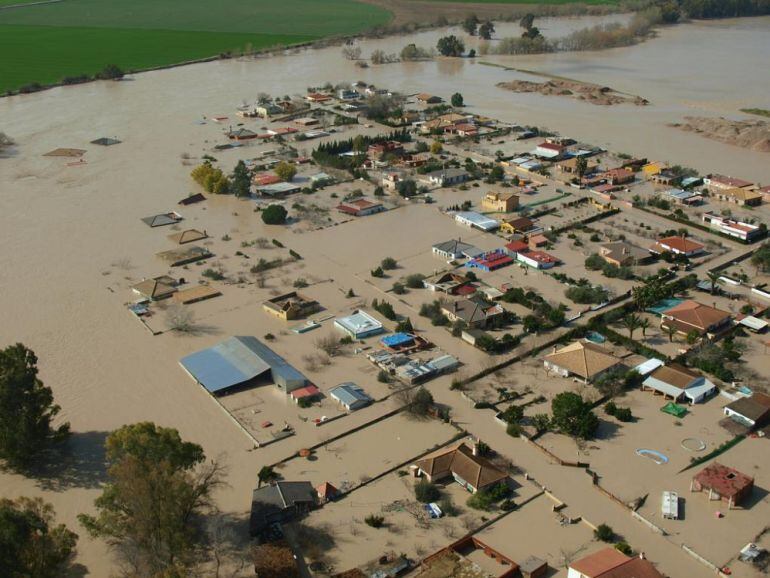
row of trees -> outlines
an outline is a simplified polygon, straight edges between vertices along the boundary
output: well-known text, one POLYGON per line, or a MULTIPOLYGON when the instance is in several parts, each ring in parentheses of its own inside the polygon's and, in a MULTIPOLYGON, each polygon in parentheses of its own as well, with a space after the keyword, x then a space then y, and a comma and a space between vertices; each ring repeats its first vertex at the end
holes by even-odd
MULTIPOLYGON (((219 460, 207 460, 200 445, 182 440, 177 430, 145 422, 125 426, 111 433, 106 440, 107 481, 95 503, 96 513, 78 515, 80 523, 90 535, 101 538, 116 549, 130 576, 167 577, 187 575, 186 570, 200 564, 211 554, 212 542, 204 527, 206 516, 216 512, 211 497, 214 490, 223 485, 225 470, 219 460)), ((42 463, 55 446, 67 439, 70 424, 53 424, 61 408, 54 403, 52 391, 38 377, 37 356, 20 343, 0 350, 0 458, 5 467, 27 474, 31 467, 42 463)), ((54 578, 65 575, 79 537, 71 530, 55 523, 53 507, 39 499, 20 498, 14 501, 0 499, 0 574, 10 577, 54 578)))

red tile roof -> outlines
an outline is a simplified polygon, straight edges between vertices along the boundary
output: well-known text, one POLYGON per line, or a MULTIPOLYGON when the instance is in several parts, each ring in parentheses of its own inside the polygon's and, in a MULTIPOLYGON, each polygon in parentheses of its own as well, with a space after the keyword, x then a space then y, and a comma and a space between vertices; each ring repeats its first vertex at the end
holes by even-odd
POLYGON ((517 240, 509 243, 504 246, 510 251, 517 253, 522 252, 526 252, 530 249, 528 245, 525 241, 517 240))
POLYGON ((657 243, 665 248, 669 248, 684 253, 689 253, 703 250, 704 245, 684 237, 676 236, 662 238, 657 243))
POLYGON ((630 558, 613 547, 607 547, 570 564, 570 568, 590 578, 597 578, 603 574, 627 562, 630 558))
POLYGON ((719 493, 721 497, 730 498, 740 494, 753 485, 754 479, 732 468, 714 462, 695 475, 693 479, 706 489, 712 489, 719 493))

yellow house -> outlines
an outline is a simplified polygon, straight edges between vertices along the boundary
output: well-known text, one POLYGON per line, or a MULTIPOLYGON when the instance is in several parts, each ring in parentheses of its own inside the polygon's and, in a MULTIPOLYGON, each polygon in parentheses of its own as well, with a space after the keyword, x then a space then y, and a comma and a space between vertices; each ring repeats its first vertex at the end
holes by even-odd
POLYGON ((507 234, 525 233, 531 230, 534 226, 533 221, 525 217, 519 217, 502 223, 500 227, 500 231, 507 234))
POLYGON ((506 213, 514 211, 519 206, 519 194, 508 192, 487 192, 482 201, 482 207, 493 212, 506 213))
POLYGON ((646 177, 650 177, 658 174, 667 168, 665 164, 659 161, 655 161, 646 164, 642 166, 642 171, 646 177))

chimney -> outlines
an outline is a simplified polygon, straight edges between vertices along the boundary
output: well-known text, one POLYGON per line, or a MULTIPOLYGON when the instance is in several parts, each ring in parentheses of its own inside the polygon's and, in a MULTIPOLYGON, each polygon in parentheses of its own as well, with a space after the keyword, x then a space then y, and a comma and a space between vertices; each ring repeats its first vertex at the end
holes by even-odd
POLYGON ((646 558, 644 551, 639 553, 639 558, 643 560, 647 559, 646 558))

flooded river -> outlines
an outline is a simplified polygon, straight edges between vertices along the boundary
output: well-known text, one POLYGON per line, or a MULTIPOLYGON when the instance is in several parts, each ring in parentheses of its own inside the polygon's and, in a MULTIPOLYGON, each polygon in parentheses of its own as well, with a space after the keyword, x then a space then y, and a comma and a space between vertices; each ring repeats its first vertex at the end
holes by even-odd
MULTIPOLYGON (((438 59, 430 62, 389 64, 362 69, 342 58, 339 47, 302 51, 286 56, 214 62, 140 74, 131 82, 92 84, 54 89, 40 94, 0 99, 0 126, 23 145, 35 143, 35 135, 57 133, 62 138, 86 126, 103 127, 111 134, 162 129, 173 134, 177 122, 208 115, 228 113, 243 100, 253 100, 258 91, 277 95, 301 93, 310 85, 359 79, 406 93, 425 91, 447 97, 456 90, 463 94, 469 110, 516 123, 539 125, 582 140, 624 152, 691 166, 702 171, 718 171, 770 182, 770 166, 767 155, 712 141, 665 126, 687 115, 709 115, 741 118, 740 107, 770 107, 770 75, 764 72, 770 56, 770 17, 687 24, 661 30, 658 37, 636 46, 605 51, 524 56, 485 56, 474 59, 438 59), (565 98, 507 92, 494 86, 499 82, 529 76, 482 64, 483 61, 601 84, 648 99, 652 104, 647 107, 624 106, 601 107, 565 98)), ((446 29, 359 43, 365 57, 378 48, 394 54, 410 42, 431 48, 446 29)), ((557 37, 586 26, 628 18, 617 15, 609 17, 539 19, 537 23, 548 37, 557 37)), ((516 24, 498 24, 497 37, 521 33, 516 24)), ((476 46, 477 39, 466 37, 468 47, 476 46)))

